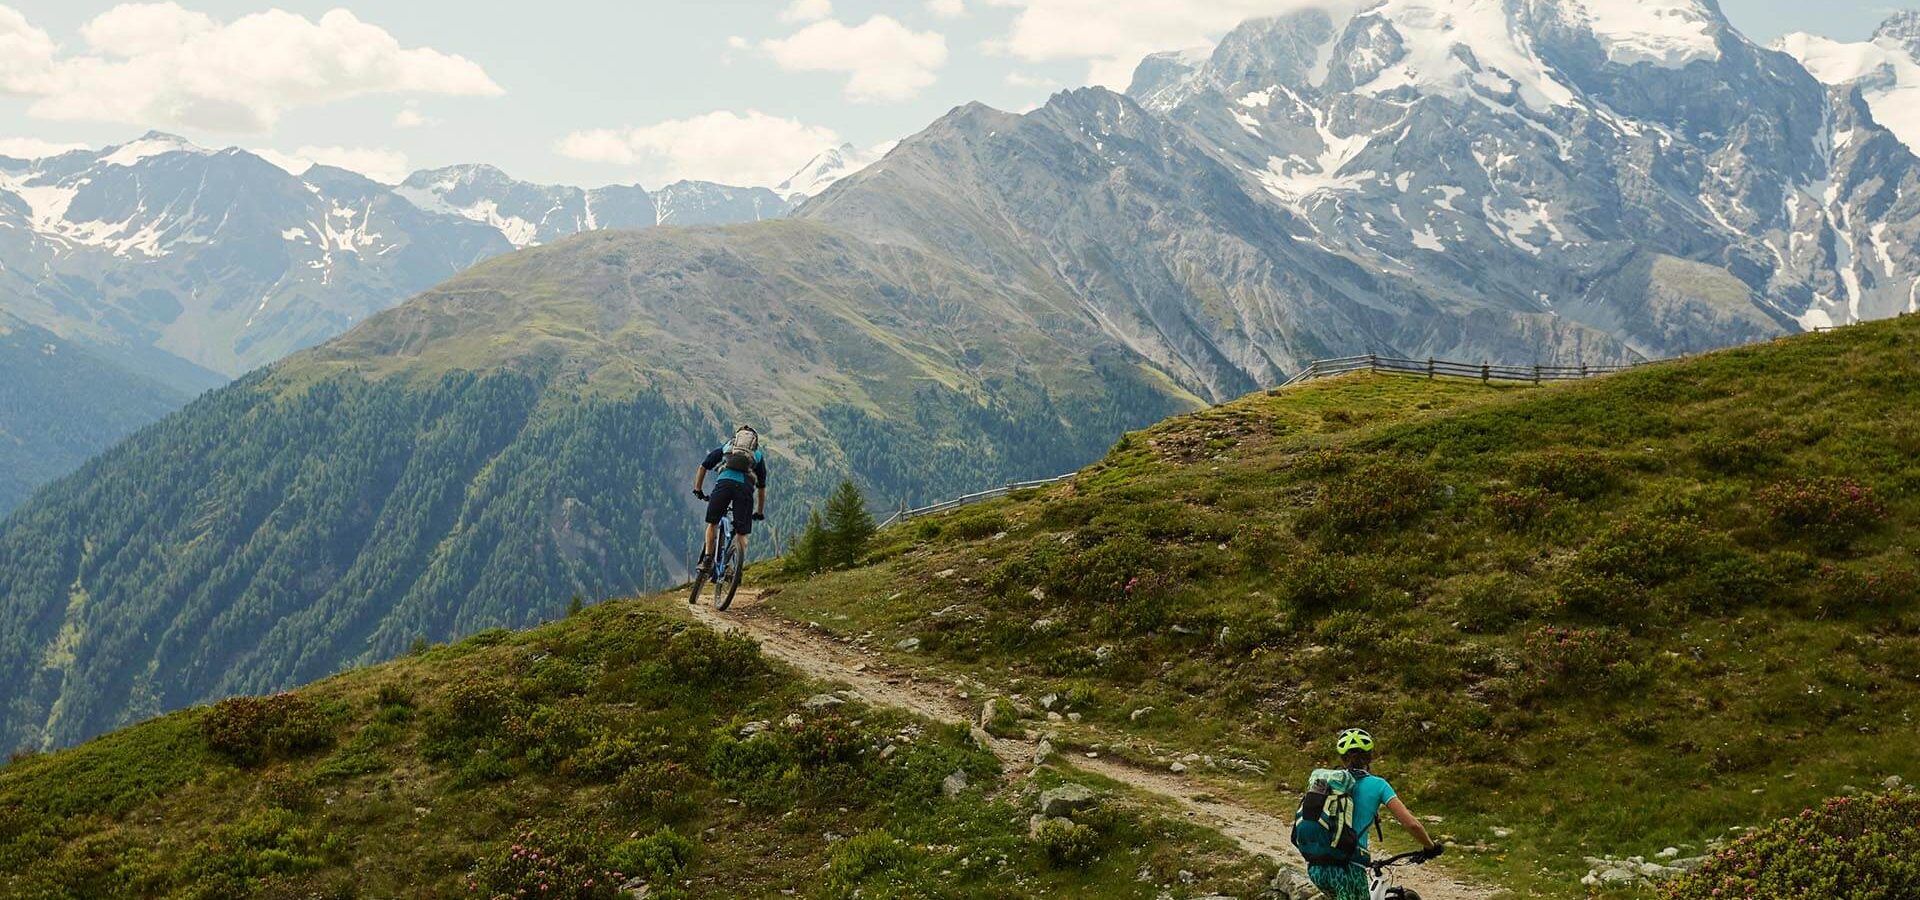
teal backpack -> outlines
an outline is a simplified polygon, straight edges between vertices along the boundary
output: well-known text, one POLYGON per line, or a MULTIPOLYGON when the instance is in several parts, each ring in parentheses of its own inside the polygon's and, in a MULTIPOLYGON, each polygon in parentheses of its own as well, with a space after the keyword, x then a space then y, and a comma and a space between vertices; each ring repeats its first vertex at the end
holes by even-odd
MULTIPOLYGON (((1292 841, 1310 865, 1347 865, 1360 858, 1359 837, 1353 826, 1356 811, 1353 792, 1362 781, 1373 776, 1364 770, 1334 769, 1315 769, 1310 776, 1308 787, 1301 800, 1292 833, 1292 841)), ((1375 826, 1378 831, 1379 823, 1376 817, 1375 826)))

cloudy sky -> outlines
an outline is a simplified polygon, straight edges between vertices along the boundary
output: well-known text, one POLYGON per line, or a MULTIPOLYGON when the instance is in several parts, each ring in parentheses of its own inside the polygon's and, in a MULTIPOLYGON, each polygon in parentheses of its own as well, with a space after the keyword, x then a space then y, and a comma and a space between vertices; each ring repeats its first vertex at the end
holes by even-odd
MULTIPOLYGON (((227 0, 118 4, 63 0, 0 0, 0 153, 23 155, 64 146, 117 144, 151 128, 175 132, 210 146, 240 145, 294 160, 323 160, 392 181, 414 168, 487 160, 524 179, 589 185, 636 181, 653 186, 680 178, 774 184, 818 150, 844 140, 865 147, 914 132, 955 105, 974 100, 1013 111, 1028 108, 1062 87, 1099 83, 1121 86, 1141 54, 1208 43, 1240 19, 1308 0, 542 0, 534 3, 481 0, 285 0, 273 4, 227 0)), ((1891 9, 1884 0, 1720 0, 1733 22, 1763 43, 1788 31, 1809 30, 1848 40, 1864 38, 1891 9)))

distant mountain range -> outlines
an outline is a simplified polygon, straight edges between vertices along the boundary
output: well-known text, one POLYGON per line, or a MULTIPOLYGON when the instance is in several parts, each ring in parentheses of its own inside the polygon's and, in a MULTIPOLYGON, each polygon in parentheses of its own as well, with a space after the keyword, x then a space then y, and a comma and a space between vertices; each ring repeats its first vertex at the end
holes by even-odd
MULTIPOLYGON (((1168 54, 1144 62, 1130 92, 1071 90, 1024 116, 963 105, 774 222, 582 234, 489 261, 328 341, 206 396, 27 501, 0 528, 0 684, 23 685, 0 715, 0 743, 65 745, 138 716, 229 693, 280 688, 429 639, 554 615, 574 591, 590 598, 668 584, 684 573, 695 522, 685 486, 693 461, 735 420, 765 423, 777 458, 772 539, 839 477, 854 477, 884 506, 1086 463, 1129 427, 1278 382, 1310 358, 1370 352, 1515 362, 1613 362, 1674 355, 1916 309, 1920 267, 1920 158, 1876 117, 1867 81, 1822 82, 1794 57, 1747 41, 1705 0, 1387 1, 1350 16, 1311 11, 1243 23, 1208 55, 1168 54)), ((495 218, 530 240, 645 209, 634 194, 545 193, 463 169, 338 205, 313 176, 291 182, 326 214, 281 245, 332 252, 303 260, 378 266, 401 212, 451 229, 413 249, 466 247, 455 234, 510 246, 495 218)), ((165 233, 128 247, 196 248, 165 233)))

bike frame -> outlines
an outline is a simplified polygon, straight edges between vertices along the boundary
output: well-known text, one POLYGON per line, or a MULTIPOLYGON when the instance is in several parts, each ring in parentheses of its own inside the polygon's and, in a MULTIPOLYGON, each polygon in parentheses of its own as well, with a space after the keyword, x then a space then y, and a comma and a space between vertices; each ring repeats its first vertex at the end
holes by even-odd
POLYGON ((714 566, 713 582, 718 583, 724 581, 732 563, 735 539, 731 514, 722 517, 717 530, 713 562, 714 566))
POLYGON ((1419 850, 1368 863, 1365 867, 1371 870, 1370 893, 1370 900, 1388 900, 1392 897, 1405 896, 1404 894, 1397 894, 1390 871, 1394 867, 1408 863, 1423 861, 1419 850))

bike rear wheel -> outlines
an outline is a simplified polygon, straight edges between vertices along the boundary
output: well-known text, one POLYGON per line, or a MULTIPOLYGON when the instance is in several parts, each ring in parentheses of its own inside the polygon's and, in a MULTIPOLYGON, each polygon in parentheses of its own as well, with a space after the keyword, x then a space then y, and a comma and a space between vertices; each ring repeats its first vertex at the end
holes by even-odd
POLYGON ((720 579, 714 582, 716 609, 723 611, 728 609, 741 583, 744 567, 744 554, 736 544, 728 552, 728 563, 720 579))

